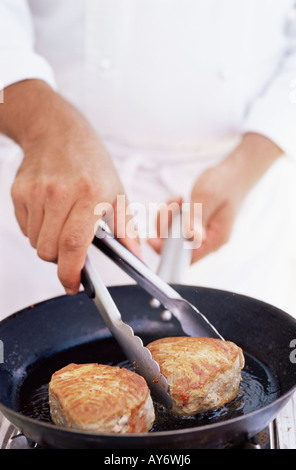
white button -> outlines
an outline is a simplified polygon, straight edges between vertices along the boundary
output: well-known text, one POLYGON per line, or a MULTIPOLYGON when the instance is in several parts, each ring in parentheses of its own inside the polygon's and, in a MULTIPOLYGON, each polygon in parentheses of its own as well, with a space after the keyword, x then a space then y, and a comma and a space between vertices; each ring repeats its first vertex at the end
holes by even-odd
POLYGON ((105 57, 100 60, 99 65, 101 69, 106 70, 110 69, 112 65, 112 60, 111 62, 110 58, 105 57))

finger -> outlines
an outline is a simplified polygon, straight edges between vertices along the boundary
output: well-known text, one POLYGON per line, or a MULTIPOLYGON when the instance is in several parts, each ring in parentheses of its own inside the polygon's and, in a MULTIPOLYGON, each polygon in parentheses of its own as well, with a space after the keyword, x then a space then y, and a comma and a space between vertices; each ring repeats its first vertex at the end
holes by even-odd
POLYGON ((95 218, 89 211, 90 204, 78 202, 73 207, 64 225, 59 238, 58 251, 58 276, 67 293, 74 294, 78 292, 81 280, 81 271, 84 266, 87 250, 93 239, 94 235, 95 218))
POLYGON ((157 236, 152 238, 147 239, 147 243, 159 254, 161 253, 164 243, 168 236, 169 232, 169 228, 172 222, 173 216, 180 211, 183 201, 182 197, 178 197, 160 205, 160 208, 157 216, 156 225, 156 230, 157 236))
POLYGON ((71 206, 64 206, 57 208, 51 205, 46 205, 45 207, 43 221, 41 226, 36 244, 37 253, 40 258, 46 261, 51 262, 56 262, 58 258, 58 253, 59 239, 63 228, 71 210, 71 206))
POLYGON ((192 244, 192 257, 191 264, 203 258, 216 249, 216 245, 219 245, 218 239, 219 237, 219 229, 224 230, 219 227, 219 214, 221 202, 212 194, 202 188, 202 184, 196 184, 192 193, 192 199, 189 213, 185 219, 185 224, 189 234, 191 234, 192 244), (196 208, 201 210, 196 212, 196 208))
POLYGON ((14 208, 15 216, 21 230, 24 235, 27 236, 28 232, 27 228, 28 222, 28 212, 25 204, 18 204, 14 206, 14 208))
POLYGON ((186 210, 183 209, 182 214, 182 228, 184 236, 186 239, 192 242, 192 247, 199 247, 202 242, 205 241, 206 237, 205 221, 203 217, 202 208, 202 203, 191 203, 189 208, 186 210))
POLYGON ((143 258, 140 243, 139 239, 123 238, 125 239, 119 239, 126 247, 128 249, 136 256, 140 259, 143 260, 143 258))
POLYGON ((205 239, 198 248, 192 250, 192 258, 191 263, 194 263, 198 261, 209 254, 216 251, 228 242, 230 236, 233 223, 233 219, 234 215, 228 205, 225 204, 218 209, 212 216, 208 222, 206 229, 206 237, 205 239))
POLYGON ((44 209, 41 200, 37 199, 30 203, 28 208, 27 229, 27 235, 33 248, 36 248, 39 234, 43 221, 44 213, 44 209))
POLYGON ((164 239, 168 237, 168 230, 171 224, 173 216, 174 215, 179 212, 182 205, 183 200, 180 196, 179 198, 171 200, 166 203, 161 204, 160 207, 157 219, 157 234, 159 238, 164 239))
POLYGON ((31 244, 35 249, 44 214, 43 211, 43 200, 44 198, 41 185, 38 183, 26 182, 20 182, 20 178, 17 177, 11 189, 11 194, 15 209, 16 216, 23 233, 29 238, 31 244))
POLYGON ((140 239, 138 230, 137 221, 136 217, 132 210, 130 213, 128 206, 128 201, 126 195, 122 195, 117 196, 116 202, 114 204, 114 225, 113 223, 114 231, 114 235, 131 251, 139 258, 142 259, 142 256, 140 244, 140 239))
POLYGON ((19 225, 22 232, 25 236, 27 236, 27 232, 28 214, 27 208, 24 197, 22 195, 17 184, 15 183, 14 183, 11 189, 11 195, 14 207, 14 211, 16 219, 19 225))
POLYGON ((156 253, 160 254, 162 250, 164 244, 164 240, 159 238, 149 238, 151 239, 147 239, 147 243, 153 248, 156 253))
POLYGON ((33 184, 20 184, 16 181, 13 186, 11 191, 12 197, 15 207, 15 213, 19 224, 24 234, 28 237, 31 244, 36 249, 39 233, 43 223, 44 211, 44 192, 42 187, 39 183, 33 184))

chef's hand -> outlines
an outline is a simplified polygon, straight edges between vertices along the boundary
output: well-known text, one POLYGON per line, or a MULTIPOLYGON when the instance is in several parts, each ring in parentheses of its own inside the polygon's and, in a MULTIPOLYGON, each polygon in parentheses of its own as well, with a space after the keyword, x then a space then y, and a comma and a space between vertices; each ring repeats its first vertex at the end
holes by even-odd
MULTIPOLYGON (((99 216, 93 213, 98 203, 108 203, 111 207, 116 204, 117 195, 124 194, 124 190, 110 158, 96 133, 81 114, 46 84, 38 80, 27 80, 7 87, 4 92, 5 100, 0 109, 0 131, 16 141, 24 150, 24 157, 18 171, 11 191, 17 220, 23 233, 27 236, 41 259, 58 264, 58 276, 67 293, 74 294, 79 290, 81 272, 88 248, 94 236, 94 228, 99 216)), ((123 237, 123 241, 135 254, 139 254, 139 248, 136 240, 123 237)))
MULTIPOLYGON (((192 263, 219 249, 229 240, 234 222, 243 200, 249 191, 273 163, 282 153, 281 149, 267 138, 258 134, 250 133, 245 135, 236 149, 232 152, 220 163, 208 169, 196 180, 191 193, 191 216, 183 233, 188 233, 196 244, 192 251, 192 263), (202 229, 200 220, 195 220, 194 213, 194 203, 202 203, 202 229)), ((149 244, 160 254, 164 240, 159 238, 149 239, 149 244)), ((179 198, 178 203, 182 203, 179 198)))

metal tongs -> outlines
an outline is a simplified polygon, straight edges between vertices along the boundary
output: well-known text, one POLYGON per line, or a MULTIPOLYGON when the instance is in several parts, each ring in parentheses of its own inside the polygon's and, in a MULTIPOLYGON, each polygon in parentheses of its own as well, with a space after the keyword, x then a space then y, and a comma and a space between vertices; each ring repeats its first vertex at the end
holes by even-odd
POLYGON ((186 300, 174 289, 157 275, 131 252, 105 228, 99 226, 94 239, 93 244, 112 260, 141 286, 141 287, 155 298, 168 310, 177 318, 185 334, 190 336, 213 337, 223 339, 216 329, 200 311, 196 307, 186 300))
POLYGON ((127 324, 123 322, 120 313, 107 288, 96 270, 93 266, 88 256, 87 256, 84 267, 82 271, 81 280, 87 294, 94 302, 106 325, 119 344, 135 371, 145 378, 146 381, 153 397, 167 408, 172 408, 172 400, 169 394, 169 386, 165 377, 161 374, 159 365, 152 357, 151 353, 143 344, 142 339, 135 335, 133 329, 127 324))
MULTIPOLYGON (((146 291, 156 299, 177 318, 185 334, 191 336, 203 336, 223 339, 216 329, 196 307, 181 297, 179 293, 164 281, 124 246, 120 241, 115 238, 107 226, 99 224, 93 243, 98 248, 130 276, 146 291)), ((82 282, 89 297, 93 299, 107 326, 120 345, 131 364, 137 372, 145 378, 152 394, 160 402, 167 408, 171 408, 172 404, 167 380, 161 373, 158 363, 153 359, 149 350, 145 348, 140 338, 134 335, 132 328, 123 322, 120 314, 107 288, 87 257, 85 266, 82 272, 82 282)))

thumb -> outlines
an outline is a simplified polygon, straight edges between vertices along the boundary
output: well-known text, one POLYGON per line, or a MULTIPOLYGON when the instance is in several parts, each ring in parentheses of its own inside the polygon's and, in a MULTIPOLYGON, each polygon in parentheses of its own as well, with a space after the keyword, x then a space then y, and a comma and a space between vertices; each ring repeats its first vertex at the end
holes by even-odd
MULTIPOLYGON (((128 207, 128 201, 127 196, 123 193, 117 195, 116 200, 113 205, 109 204, 103 205, 97 213, 100 217, 107 225, 110 230, 118 240, 139 258, 142 259, 140 244, 140 239, 137 228, 137 224, 134 216, 129 214, 128 207)), ((97 220, 96 227, 99 222, 97 220)))
POLYGON ((126 194, 118 195, 114 207, 114 223, 113 232, 116 237, 132 252, 139 258, 142 259, 142 256, 140 244, 140 239, 137 226, 137 221, 135 215, 131 215, 127 209, 128 207, 128 200, 126 194))

